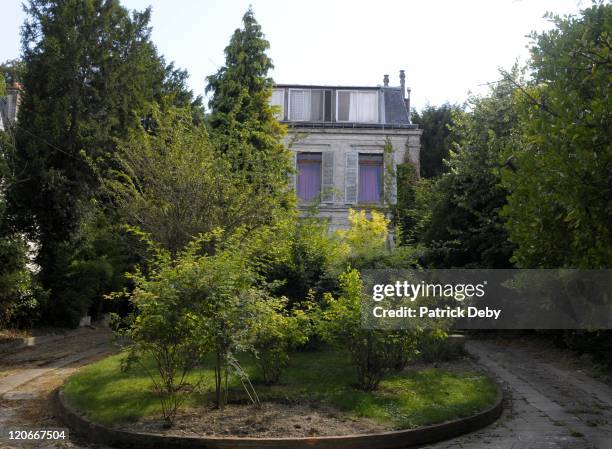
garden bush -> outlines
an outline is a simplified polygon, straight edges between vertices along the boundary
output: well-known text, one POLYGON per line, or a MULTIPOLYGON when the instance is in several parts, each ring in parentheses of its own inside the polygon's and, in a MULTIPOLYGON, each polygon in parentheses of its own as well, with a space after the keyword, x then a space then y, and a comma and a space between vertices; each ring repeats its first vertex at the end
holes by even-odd
POLYGON ((157 373, 150 372, 150 376, 160 397, 164 419, 171 425, 177 411, 189 393, 199 386, 187 383, 190 372, 206 360, 214 366, 215 380, 215 405, 221 408, 227 403, 229 376, 236 374, 253 403, 259 405, 258 396, 236 356, 237 352, 254 351, 259 358, 266 382, 276 381, 288 360, 288 351, 307 339, 307 319, 301 310, 288 315, 283 310, 286 300, 272 297, 256 274, 257 261, 251 258, 251 236, 241 233, 222 238, 220 229, 196 238, 173 258, 168 250, 157 248, 147 274, 138 269, 131 278, 136 288, 128 295, 136 310, 124 333, 131 341, 130 360, 140 362, 148 358, 154 361, 157 373), (212 240, 216 242, 214 252, 210 255, 204 250, 211 247, 212 240))
POLYGON ((261 371, 264 383, 268 385, 278 382, 282 373, 289 361, 289 352, 306 343, 310 334, 310 320, 305 311, 298 309, 288 312, 284 310, 286 303, 286 299, 271 298, 259 304, 262 310, 258 318, 254 323, 251 336, 253 350, 255 354, 257 363, 261 371))
POLYGON ((363 293, 363 287, 359 272, 355 269, 350 269, 340 276, 341 295, 336 299, 330 294, 325 295, 329 307, 321 313, 320 331, 325 341, 339 349, 348 351, 351 356, 351 361, 357 372, 357 388, 368 391, 375 390, 385 374, 395 370, 402 370, 409 360, 417 354, 418 343, 422 330, 418 329, 404 330, 368 329, 361 327, 361 304, 363 293))

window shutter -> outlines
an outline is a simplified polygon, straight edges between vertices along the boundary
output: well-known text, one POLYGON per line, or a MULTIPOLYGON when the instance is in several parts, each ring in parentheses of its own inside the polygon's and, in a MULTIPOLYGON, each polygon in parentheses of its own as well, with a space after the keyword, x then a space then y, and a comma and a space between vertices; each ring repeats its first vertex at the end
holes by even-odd
POLYGON ((322 202, 330 203, 334 202, 334 151, 324 151, 322 154, 322 202))
POLYGON ((346 153, 345 178, 345 203, 350 204, 357 204, 358 186, 358 153, 353 151, 346 153))

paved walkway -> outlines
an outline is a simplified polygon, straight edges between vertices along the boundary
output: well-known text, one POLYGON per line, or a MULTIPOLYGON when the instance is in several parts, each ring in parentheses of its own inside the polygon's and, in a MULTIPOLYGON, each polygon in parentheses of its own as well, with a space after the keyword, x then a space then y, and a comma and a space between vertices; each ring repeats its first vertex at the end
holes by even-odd
POLYGON ((545 361, 539 360, 525 350, 511 347, 501 347, 489 342, 473 341, 467 343, 467 350, 478 359, 479 363, 502 381, 508 394, 508 400, 502 417, 494 424, 485 429, 452 440, 426 447, 433 449, 612 449, 612 389, 602 383, 574 370, 567 370, 545 361))
MULTIPOLYGON (((10 429, 49 429, 66 427, 55 419, 50 400, 50 396, 55 389, 63 383, 64 379, 83 366, 89 364, 110 353, 115 349, 110 345, 111 335, 109 329, 93 329, 84 328, 70 332, 60 338, 44 338, 27 347, 0 352, 0 433, 4 433, 10 429)), ((22 442, 9 441, 0 434, 0 449, 36 448, 41 449, 80 449, 101 447, 83 442, 71 435, 68 441, 22 442)))

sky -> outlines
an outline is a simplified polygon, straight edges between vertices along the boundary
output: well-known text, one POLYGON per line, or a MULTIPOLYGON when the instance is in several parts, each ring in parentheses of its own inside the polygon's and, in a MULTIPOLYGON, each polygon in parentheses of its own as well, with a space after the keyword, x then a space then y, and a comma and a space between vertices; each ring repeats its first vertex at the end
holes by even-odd
MULTIPOLYGON (((486 83, 500 79, 498 68, 510 68, 516 60, 525 61, 528 56, 529 32, 547 30, 552 26, 543 16, 548 10, 560 15, 574 14, 590 5, 589 0, 464 0, 460 1, 408 0, 363 1, 358 0, 122 0, 122 4, 130 10, 152 7, 152 39, 162 55, 190 73, 190 86, 198 94, 204 94, 206 76, 215 72, 224 61, 223 51, 235 29, 240 26, 242 16, 250 4, 270 44, 269 54, 275 65, 272 76, 278 83, 349 85, 371 86, 382 84, 383 74, 390 74, 390 85, 399 85, 399 69, 406 70, 406 83, 412 90, 412 105, 419 110, 428 104, 439 105, 445 102, 462 103, 470 93, 486 93, 486 83)), ((20 53, 19 29, 25 17, 19 0, 0 0, 2 23, 0 30, 0 61, 16 58, 20 53)))

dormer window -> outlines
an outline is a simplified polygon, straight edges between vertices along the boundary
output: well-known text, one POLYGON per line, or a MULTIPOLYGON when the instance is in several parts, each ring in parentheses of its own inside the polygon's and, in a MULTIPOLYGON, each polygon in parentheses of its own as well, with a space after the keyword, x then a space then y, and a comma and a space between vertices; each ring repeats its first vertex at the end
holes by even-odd
POLYGON ((337 102, 336 106, 337 122, 378 123, 378 95, 377 91, 365 91, 343 90, 337 90, 337 102))
POLYGON ((322 122, 327 121, 331 121, 331 90, 315 89, 289 89, 289 120, 294 121, 322 122))

